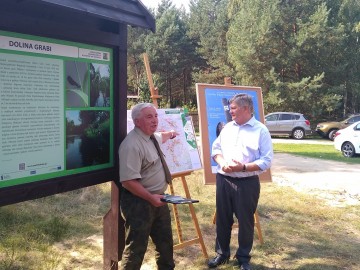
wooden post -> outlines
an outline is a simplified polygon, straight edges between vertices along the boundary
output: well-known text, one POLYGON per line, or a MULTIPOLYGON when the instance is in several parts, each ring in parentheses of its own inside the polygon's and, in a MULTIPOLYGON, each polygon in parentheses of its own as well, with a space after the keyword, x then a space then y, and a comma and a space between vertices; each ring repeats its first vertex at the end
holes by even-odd
POLYGON ((158 90, 156 86, 155 88, 153 82, 152 78, 152 74, 150 68, 149 59, 148 61, 148 56, 145 52, 143 55, 144 59, 144 62, 146 70, 147 77, 149 84, 150 91, 151 95, 152 101, 156 108, 158 108, 158 104, 157 99, 163 97, 160 95, 158 95, 158 90))
MULTIPOLYGON (((125 246, 125 232, 124 221, 121 216, 120 211, 120 183, 118 178, 116 179, 112 179, 111 186, 111 202, 110 209, 103 218, 103 270, 118 270, 118 264, 121 260, 123 251, 125 246)), ((121 45, 117 50, 114 50, 114 59, 119 59, 114 61, 114 70, 117 74, 114 78, 114 90, 113 97, 115 102, 118 103, 114 108, 114 114, 126 116, 126 107, 127 100, 119 97, 126 95, 127 84, 126 79, 127 75, 127 57, 126 50, 121 49, 127 47, 127 25, 122 25, 119 30, 121 45), (119 91, 115 91, 115 89, 119 89, 119 91)), ((114 129, 116 129, 119 136, 114 137, 114 145, 119 146, 121 138, 125 138, 126 134, 126 118, 125 116, 125 121, 114 123, 114 129)), ((116 165, 117 169, 119 162, 118 156, 114 154, 114 161, 116 165)))
POLYGON ((120 233, 119 228, 124 226, 124 222, 122 218, 120 218, 119 201, 119 189, 115 183, 111 181, 111 208, 104 217, 103 222, 103 229, 103 234, 104 243, 103 241, 104 257, 104 265, 103 269, 110 270, 118 270, 118 263, 121 259, 123 249, 124 251, 125 243, 124 233, 120 233))
POLYGON ((224 84, 227 85, 232 85, 232 82, 231 77, 225 77, 224 80, 224 84))

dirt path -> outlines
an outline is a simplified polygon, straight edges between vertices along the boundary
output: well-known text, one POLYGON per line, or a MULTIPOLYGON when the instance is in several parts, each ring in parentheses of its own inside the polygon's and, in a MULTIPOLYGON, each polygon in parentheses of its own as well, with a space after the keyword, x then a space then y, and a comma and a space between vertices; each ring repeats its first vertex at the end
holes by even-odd
POLYGON ((280 185, 290 186, 299 191, 310 193, 327 200, 330 205, 337 206, 360 204, 360 166, 357 164, 348 164, 337 162, 296 156, 283 153, 276 153, 273 160, 272 172, 273 182, 277 183, 280 185))

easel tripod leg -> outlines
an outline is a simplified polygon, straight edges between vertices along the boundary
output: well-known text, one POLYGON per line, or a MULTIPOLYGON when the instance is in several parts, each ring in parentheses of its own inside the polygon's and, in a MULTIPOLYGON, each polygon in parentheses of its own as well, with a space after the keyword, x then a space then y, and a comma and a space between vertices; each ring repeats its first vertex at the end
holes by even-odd
POLYGON ((258 237, 261 245, 263 244, 263 238, 260 224, 260 220, 259 215, 256 209, 254 216, 255 221, 255 225, 257 230, 258 237))
MULTIPOLYGON (((203 254, 205 258, 208 258, 208 253, 207 255, 206 247, 203 240, 202 235, 198 222, 197 218, 193 204, 189 204, 189 206, 192 217, 197 233, 198 237, 202 250, 203 254)), ((182 183, 184 188, 185 192, 187 198, 191 198, 190 194, 185 177, 183 176, 181 176, 182 183)))
MULTIPOLYGON (((181 227, 180 220, 177 207, 175 204, 172 204, 173 211, 174 213, 174 217, 176 225, 177 232, 179 241, 181 243, 183 242, 182 231, 181 227)), ((171 195, 175 195, 173 185, 171 184, 169 184, 170 192, 171 195)))

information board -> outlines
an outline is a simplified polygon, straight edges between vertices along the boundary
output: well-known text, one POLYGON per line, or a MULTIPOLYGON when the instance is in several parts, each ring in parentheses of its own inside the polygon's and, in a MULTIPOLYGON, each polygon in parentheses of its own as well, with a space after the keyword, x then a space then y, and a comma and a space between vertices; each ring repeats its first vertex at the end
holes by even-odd
POLYGON ((113 147, 113 58, 112 49, 90 45, 2 31, 0 33, 0 188, 106 168, 114 166, 113 147))
MULTIPOLYGON (((179 134, 176 138, 169 140, 160 146, 163 152, 171 174, 183 173, 200 169, 202 168, 200 157, 196 141, 196 136, 191 117, 188 116, 179 109, 157 109, 159 123, 157 131, 158 132, 174 130, 179 134)), ((131 117, 131 110, 128 110, 127 115, 127 132, 131 131, 134 127, 133 121, 131 117)))

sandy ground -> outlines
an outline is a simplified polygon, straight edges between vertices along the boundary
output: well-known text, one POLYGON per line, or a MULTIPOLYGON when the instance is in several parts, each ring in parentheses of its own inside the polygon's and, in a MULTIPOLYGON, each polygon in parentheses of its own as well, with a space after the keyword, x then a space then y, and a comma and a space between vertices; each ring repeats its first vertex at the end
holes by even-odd
MULTIPOLYGON (((302 157, 292 155, 283 153, 275 153, 271 171, 273 180, 276 184, 294 187, 295 190, 308 193, 324 199, 332 206, 339 206, 360 204, 360 164, 349 164, 338 162, 302 157)), ((310 143, 333 144, 333 142, 325 140, 321 140, 307 141, 305 140, 300 143, 310 143)), ((286 140, 286 143, 298 143, 300 142, 295 140, 286 140)), ((275 139, 273 143, 284 142, 280 139, 275 139)))

